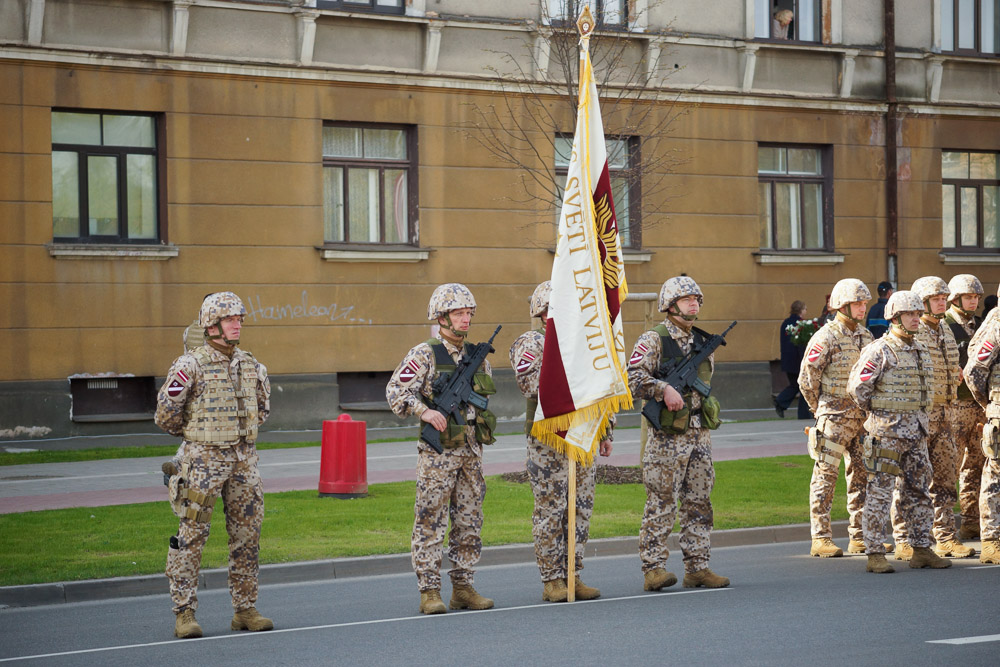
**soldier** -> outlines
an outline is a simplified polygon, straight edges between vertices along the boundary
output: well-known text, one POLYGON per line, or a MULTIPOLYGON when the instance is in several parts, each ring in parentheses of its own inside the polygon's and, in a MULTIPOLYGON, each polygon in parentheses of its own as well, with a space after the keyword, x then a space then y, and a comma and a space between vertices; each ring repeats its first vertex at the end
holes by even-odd
MULTIPOLYGON (((979 537, 980 524, 979 509, 980 482, 985 460, 977 424, 985 422, 985 414, 982 407, 973 397, 964 379, 957 392, 957 397, 948 410, 957 450, 957 456, 960 460, 958 471, 961 522, 959 533, 961 539, 973 540, 979 537)), ((980 280, 971 274, 958 274, 949 281, 948 308, 945 318, 956 340, 959 352, 959 365, 964 368, 969 360, 968 349, 971 338, 976 332, 978 324, 975 314, 984 291, 980 280)))
POLYGON ((985 463, 981 480, 981 491, 979 506, 981 548, 980 561, 984 563, 1000 564, 1000 369, 998 365, 1000 342, 1000 318, 990 314, 969 345, 969 358, 964 370, 967 386, 976 401, 985 408, 985 421, 982 433, 981 446, 985 463))
MULTIPOLYGON (((543 601, 562 602, 568 599, 567 510, 568 482, 568 458, 546 446, 530 435, 534 416, 538 403, 539 376, 542 362, 548 308, 552 282, 546 281, 537 286, 530 299, 530 316, 540 318, 542 325, 539 329, 526 332, 516 339, 510 349, 510 359, 519 388, 526 399, 527 469, 534 497, 533 530, 536 557, 543 586, 543 601)), ((576 526, 575 571, 583 570, 583 556, 588 538, 594 498, 596 464, 576 466, 576 526)), ((582 601, 600 597, 599 589, 585 585, 577 574, 575 578, 575 598, 582 601)), ((610 433, 599 445, 600 456, 609 456, 612 449, 610 433)))
POLYGON ((869 435, 865 439, 865 464, 870 473, 863 513, 863 527, 868 573, 890 573, 894 571, 885 558, 885 545, 890 501, 895 478, 900 476, 901 512, 913 552, 909 564, 911 568, 948 568, 952 562, 938 556, 929 548, 933 511, 928 491, 931 475, 927 449, 928 419, 927 409, 931 404, 933 363, 928 349, 915 338, 923 308, 920 297, 912 291, 898 291, 889 298, 884 313, 891 326, 886 334, 864 348, 850 373, 847 390, 861 409, 869 412, 865 425, 869 435))
POLYGON ((830 306, 837 315, 812 336, 801 364, 798 381, 803 396, 816 417, 816 426, 809 431, 809 454, 815 460, 810 485, 810 519, 812 539, 810 555, 822 557, 841 557, 843 553, 832 540, 831 509, 841 458, 846 455, 847 504, 849 513, 849 553, 864 553, 862 515, 868 478, 863 463, 861 439, 864 435, 864 414, 847 393, 847 380, 851 369, 859 357, 862 348, 873 341, 873 336, 861 322, 871 297, 869 290, 860 280, 849 278, 835 284, 830 297, 830 306))
MULTIPOLYGON (((934 550, 939 556, 970 557, 975 555, 975 550, 961 543, 957 536, 953 509, 957 501, 957 453, 948 415, 961 379, 957 344, 950 328, 941 324, 946 312, 949 287, 941 278, 930 276, 917 279, 910 289, 922 299, 925 311, 921 318, 916 339, 928 348, 933 362, 932 403, 928 411, 929 424, 928 451, 932 474, 929 490, 934 512, 933 533, 936 543, 934 550)), ((905 523, 902 517, 902 494, 894 493, 892 513, 897 560, 909 560, 913 550, 908 543, 905 523)))
MULTIPOLYGON (((729 579, 715 574, 708 568, 713 512, 710 496, 715 481, 709 429, 718 427, 718 401, 712 396, 704 399, 696 392, 687 392, 682 396, 675 388, 655 376, 662 360, 685 357, 697 342, 709 335, 693 326, 703 302, 703 292, 691 277, 681 276, 668 279, 659 292, 658 309, 668 314, 663 323, 639 337, 629 361, 628 374, 630 389, 637 400, 662 400, 666 407, 661 412, 661 429, 651 427, 642 462, 647 498, 639 538, 639 546, 645 590, 656 591, 675 584, 678 577, 664 568, 669 555, 667 543, 680 502, 681 546, 685 570, 683 586, 718 588, 729 586, 729 579)), ((714 368, 714 354, 699 368, 698 377, 709 384, 714 368)))
POLYGON ((175 636, 182 638, 202 637, 202 630, 196 620, 197 590, 202 550, 207 539, 216 498, 222 495, 229 541, 229 587, 235 612, 231 625, 232 630, 260 631, 273 629, 272 620, 263 617, 255 607, 258 593, 258 563, 260 530, 264 512, 263 493, 255 444, 258 428, 268 417, 270 388, 266 367, 238 346, 246 309, 237 295, 229 291, 207 295, 200 308, 199 323, 207 342, 175 360, 158 394, 155 421, 165 432, 184 438, 178 453, 179 466, 172 461, 163 465, 168 474, 172 508, 180 518, 178 534, 170 539, 166 569, 175 615, 175 636))
MULTIPOLYGON (((491 412, 469 406, 466 415, 467 425, 459 425, 431 406, 434 382, 443 374, 450 374, 461 359, 470 352, 464 344, 476 309, 476 302, 470 290, 462 284, 450 283, 435 288, 428 305, 428 319, 440 326, 436 336, 412 348, 397 367, 386 387, 386 396, 390 407, 397 416, 415 415, 442 433, 441 443, 444 450, 440 455, 427 443, 418 440, 418 456, 414 528, 411 539, 411 556, 420 592, 420 613, 437 614, 447 612, 440 594, 441 584, 440 573, 443 539, 451 517, 448 556, 454 567, 449 572, 452 583, 451 609, 488 609, 494 606, 493 600, 481 596, 473 586, 474 568, 481 555, 482 504, 486 489, 482 468, 482 446, 493 442, 492 429, 496 421, 491 412)), ((478 394, 495 393, 489 362, 485 362, 475 377, 478 394)))

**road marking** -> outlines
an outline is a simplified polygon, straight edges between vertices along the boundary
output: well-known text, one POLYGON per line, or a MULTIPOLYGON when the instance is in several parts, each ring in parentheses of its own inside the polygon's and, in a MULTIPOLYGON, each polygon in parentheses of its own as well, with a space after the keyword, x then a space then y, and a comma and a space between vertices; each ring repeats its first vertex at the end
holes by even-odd
POLYGON ((113 646, 40 654, 0 658, 0 663, 7 662, 88 654, 150 647, 211 641, 251 638, 260 638, 277 634, 333 629, 389 623, 436 620, 441 621, 471 614, 479 615, 545 608, 555 612, 571 608, 576 605, 600 603, 639 599, 657 599, 672 596, 734 590, 731 588, 719 589, 693 589, 600 599, 563 604, 544 603, 491 609, 487 610, 450 612, 444 615, 421 615, 369 620, 272 630, 267 632, 230 634, 194 639, 184 639, 113 646))
POLYGON ((992 642, 1000 641, 1000 634, 996 634, 994 635, 987 635, 966 637, 940 640, 930 640, 925 643, 933 643, 957 645, 992 642))

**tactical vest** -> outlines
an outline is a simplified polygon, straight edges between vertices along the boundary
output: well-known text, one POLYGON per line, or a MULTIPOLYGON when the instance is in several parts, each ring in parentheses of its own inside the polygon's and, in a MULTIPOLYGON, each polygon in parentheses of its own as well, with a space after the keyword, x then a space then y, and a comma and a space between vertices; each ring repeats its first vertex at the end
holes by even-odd
MULTIPOLYGON (((533 418, 537 410, 538 403, 537 392, 535 397, 530 397, 526 398, 525 434, 530 435, 533 424, 533 418)), ((534 331, 543 335, 544 338, 546 327, 543 325, 534 331)))
POLYGON ((855 342, 851 334, 846 334, 838 327, 829 327, 834 334, 830 342, 831 360, 824 369, 821 376, 821 393, 826 396, 839 398, 847 397, 847 382, 852 368, 860 356, 860 349, 855 342))
MULTIPOLYGON (((433 338, 426 341, 433 351, 435 366, 431 373, 440 373, 441 380, 445 382, 458 366, 440 339, 433 338)), ((489 409, 481 410, 473 406, 476 414, 475 423, 468 424, 474 427, 476 441, 482 444, 492 444, 496 439, 492 436, 496 426, 496 417, 489 409)), ((456 449, 465 444, 465 425, 456 424, 449 414, 447 427, 441 435, 441 444, 444 449, 456 449)), ((491 376, 480 368, 473 376, 473 391, 487 397, 497 392, 491 376)), ((471 345, 465 342, 463 351, 467 355, 472 354, 471 345)), ((425 400, 429 407, 434 407, 425 400)))
MULTIPOLYGON (((683 394, 685 406, 681 411, 671 411, 665 407, 661 408, 660 420, 661 426, 664 431, 671 434, 680 434, 687 431, 692 416, 699 416, 703 426, 707 427, 702 412, 702 402, 709 399, 702 399, 696 408, 694 404, 695 396, 702 397, 694 391, 688 391, 683 394)), ((679 344, 673 338, 663 324, 655 325, 652 330, 660 336, 661 346, 661 353, 659 365, 671 360, 677 361, 684 358, 685 354, 679 344)), ((700 380, 710 387, 712 376, 712 368, 710 359, 706 359, 698 366, 698 376, 700 380)), ((693 340, 692 347, 702 345, 710 335, 697 327, 692 327, 693 340)), ((717 401, 713 399, 716 408, 718 408, 717 401)), ((718 428, 716 424, 710 428, 718 428)))
POLYGON ((1000 418, 1000 365, 995 365, 990 369, 989 382, 989 402, 986 408, 986 417, 992 419, 1000 418))
POLYGON ((198 363, 205 386, 204 391, 185 406, 186 420, 183 435, 188 441, 223 446, 238 445, 241 438, 248 443, 255 442, 259 424, 256 388, 258 379, 256 364, 249 354, 241 358, 238 365, 240 387, 236 388, 229 376, 229 359, 214 360, 205 346, 191 352, 198 363))
POLYGON ((918 350, 902 351, 902 342, 896 336, 888 335, 883 337, 887 346, 895 352, 897 359, 897 364, 894 368, 886 370, 877 380, 871 400, 871 408, 895 411, 915 411, 927 408, 931 405, 931 384, 933 377, 933 368, 923 368, 918 350))
MULTIPOLYGON (((968 346, 971 340, 971 335, 966 331, 965 327, 956 320, 950 309, 946 313, 944 321, 948 323, 956 341, 960 366, 964 368, 968 360, 968 346)), ((974 400, 971 391, 963 378, 962 382, 957 389, 957 398, 960 400, 974 400)))
MULTIPOLYGON (((947 404, 955 400, 957 394, 956 375, 955 367, 959 364, 959 351, 952 338, 946 335, 945 331, 941 332, 945 347, 944 351, 940 347, 937 334, 930 325, 922 321, 917 336, 928 347, 933 364, 933 404, 947 404)), ((939 323, 939 327, 944 325, 939 323)))

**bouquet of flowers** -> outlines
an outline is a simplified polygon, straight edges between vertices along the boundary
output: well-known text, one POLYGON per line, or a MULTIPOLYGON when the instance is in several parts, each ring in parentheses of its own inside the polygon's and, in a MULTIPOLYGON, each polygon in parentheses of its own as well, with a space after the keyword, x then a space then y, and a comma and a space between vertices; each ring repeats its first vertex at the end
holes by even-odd
POLYGON ((822 325, 821 317, 812 319, 801 319, 797 322, 786 326, 786 331, 792 343, 800 347, 805 347, 811 338, 822 325))

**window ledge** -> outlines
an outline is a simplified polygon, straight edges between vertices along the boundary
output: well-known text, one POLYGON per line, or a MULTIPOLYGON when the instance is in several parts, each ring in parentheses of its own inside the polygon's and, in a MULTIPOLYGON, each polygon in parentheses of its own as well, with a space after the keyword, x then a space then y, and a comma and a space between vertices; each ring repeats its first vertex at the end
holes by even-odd
POLYGON ((761 265, 833 265, 843 263, 845 258, 842 253, 830 252, 810 252, 806 251, 798 252, 794 251, 788 252, 773 252, 762 251, 753 253, 756 262, 761 265))
POLYGON ((645 251, 637 249, 623 249, 622 253, 625 265, 647 263, 651 261, 653 255, 653 251, 645 251))
POLYGON ((51 257, 58 259, 102 259, 109 258, 147 260, 166 260, 178 256, 179 248, 174 245, 118 244, 51 243, 45 245, 51 257))
POLYGON ((327 261, 348 262, 403 263, 414 263, 427 260, 431 249, 408 246, 369 246, 363 247, 348 245, 337 245, 330 244, 317 247, 320 253, 321 258, 327 261))
POLYGON ((938 253, 944 265, 949 265, 1000 264, 1000 253, 950 253, 943 251, 938 253))

